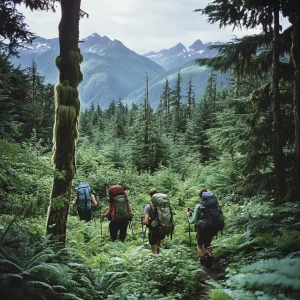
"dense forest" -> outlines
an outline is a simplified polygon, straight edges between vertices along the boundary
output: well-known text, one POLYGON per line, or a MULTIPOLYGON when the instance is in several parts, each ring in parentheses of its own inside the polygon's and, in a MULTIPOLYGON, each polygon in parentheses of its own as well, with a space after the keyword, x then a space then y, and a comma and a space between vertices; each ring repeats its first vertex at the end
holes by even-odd
POLYGON ((0 5, 0 167, 0 288, 2 299, 270 299, 299 299, 300 291, 300 132, 300 50, 300 14, 296 0, 213 0, 203 9, 194 10, 207 16, 208 22, 226 26, 249 28, 262 27, 262 34, 232 40, 229 44, 211 47, 218 50, 219 55, 213 58, 197 60, 196 64, 209 66, 211 70, 204 96, 200 99, 195 99, 191 82, 187 90, 182 90, 180 71, 174 91, 170 88, 167 79, 157 107, 151 107, 148 100, 148 79, 145 73, 144 105, 125 106, 121 100, 111 102, 107 111, 93 105, 82 112, 77 87, 84 78, 79 66, 83 59, 78 46, 79 19, 87 14, 80 10, 80 0, 61 0, 62 17, 59 26, 60 52, 56 60, 60 75, 55 86, 45 84, 34 61, 30 68, 23 70, 12 65, 9 59, 18 53, 18 48, 23 41, 31 42, 35 37, 26 26, 23 15, 17 11, 16 4, 23 3, 30 10, 54 10, 56 1, 16 0, 3 0, 0 5), (213 241, 214 264, 218 266, 218 273, 207 281, 209 288, 200 290, 199 283, 208 271, 197 262, 195 230, 187 221, 186 211, 199 203, 198 191, 204 187, 216 193, 225 216, 225 228, 213 241), (174 212, 175 230, 172 238, 166 237, 164 247, 159 255, 152 254, 140 220, 149 201, 148 191, 152 187, 169 194, 174 212), (98 216, 108 208, 108 187, 115 184, 123 185, 133 208, 133 218, 128 229, 126 244, 110 240, 107 220, 102 221, 98 216), (89 181, 98 203, 91 222, 80 221, 75 207, 69 204, 76 194, 76 187, 80 181, 89 181), (230 87, 217 88, 216 70, 232 75, 230 87), (289 18, 290 27, 282 31, 279 15, 289 18))

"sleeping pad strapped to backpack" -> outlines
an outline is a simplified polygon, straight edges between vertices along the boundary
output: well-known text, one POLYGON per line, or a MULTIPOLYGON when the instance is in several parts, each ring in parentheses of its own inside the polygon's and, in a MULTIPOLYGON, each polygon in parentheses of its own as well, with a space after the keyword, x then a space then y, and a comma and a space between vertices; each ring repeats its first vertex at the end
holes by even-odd
POLYGON ((171 238, 174 230, 174 226, 172 209, 170 203, 170 201, 167 195, 162 193, 157 193, 152 196, 151 204, 150 202, 151 212, 150 211, 151 218, 151 227, 154 228, 158 228, 159 233, 168 235, 171 234, 171 238))
POLYGON ((92 207, 91 196, 91 192, 90 185, 86 182, 80 182, 77 188, 77 209, 79 213, 82 212, 82 213, 89 212, 91 211, 92 207))
POLYGON ((126 194, 122 186, 118 185, 114 185, 109 187, 109 192, 111 209, 111 213, 110 217, 112 221, 119 222, 124 222, 129 221, 130 217, 130 211, 129 202, 126 194))
POLYGON ((219 206, 218 201, 215 195, 211 192, 203 192, 202 195, 201 199, 202 199, 201 203, 199 207, 197 221, 198 219, 197 225, 199 230, 207 229, 211 229, 217 231, 215 232, 222 230, 224 227, 224 222, 223 215, 222 211, 219 206))

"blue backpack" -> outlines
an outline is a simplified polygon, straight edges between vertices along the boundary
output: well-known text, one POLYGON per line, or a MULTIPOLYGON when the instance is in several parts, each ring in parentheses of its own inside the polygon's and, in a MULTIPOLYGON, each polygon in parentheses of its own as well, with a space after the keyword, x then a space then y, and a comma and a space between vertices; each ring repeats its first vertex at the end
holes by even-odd
POLYGON ((77 188, 77 207, 78 211, 82 212, 86 212, 91 211, 92 207, 91 194, 91 190, 90 185, 86 182, 80 182, 80 183, 77 188))
POLYGON ((218 201, 215 195, 211 192, 203 192, 202 195, 201 199, 201 203, 198 210, 197 223, 198 229, 200 230, 207 229, 211 229, 215 231, 216 233, 224 228, 225 223, 224 222, 224 218, 223 213, 220 207, 219 206, 218 201))

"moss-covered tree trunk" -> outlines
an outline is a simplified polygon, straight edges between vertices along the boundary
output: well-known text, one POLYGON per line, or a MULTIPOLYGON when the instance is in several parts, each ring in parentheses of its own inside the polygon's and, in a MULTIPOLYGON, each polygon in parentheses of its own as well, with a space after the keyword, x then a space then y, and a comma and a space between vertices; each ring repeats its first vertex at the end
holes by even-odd
POLYGON ((80 104, 79 95, 77 87, 82 80, 82 74, 80 68, 80 64, 82 61, 82 56, 78 47, 79 31, 80 8, 81 0, 61 0, 61 10, 62 14, 59 26, 59 32, 60 54, 56 59, 56 65, 60 71, 59 81, 55 88, 55 96, 56 112, 53 136, 54 147, 53 150, 53 160, 54 168, 62 173, 62 176, 55 176, 54 178, 48 215, 47 222, 47 233, 50 234, 64 245, 66 241, 66 228, 69 204, 71 196, 72 182, 76 169, 75 154, 75 150, 78 133, 78 124, 80 109, 80 104))

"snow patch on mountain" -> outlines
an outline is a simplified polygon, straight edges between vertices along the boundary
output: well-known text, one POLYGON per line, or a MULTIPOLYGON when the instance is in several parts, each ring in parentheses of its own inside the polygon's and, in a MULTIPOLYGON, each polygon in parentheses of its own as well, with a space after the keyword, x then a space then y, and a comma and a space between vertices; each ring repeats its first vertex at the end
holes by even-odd
POLYGON ((164 49, 158 52, 152 51, 143 55, 145 56, 163 67, 167 70, 170 70, 185 64, 190 61, 199 58, 209 58, 215 56, 218 51, 209 49, 209 46, 216 44, 221 44, 220 42, 210 43, 205 44, 198 38, 193 44, 186 48, 181 42, 172 47, 168 49, 164 49))

